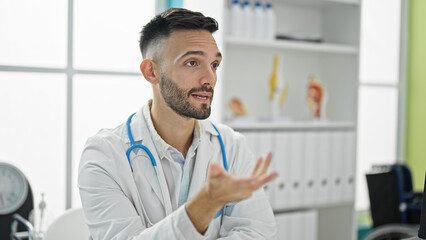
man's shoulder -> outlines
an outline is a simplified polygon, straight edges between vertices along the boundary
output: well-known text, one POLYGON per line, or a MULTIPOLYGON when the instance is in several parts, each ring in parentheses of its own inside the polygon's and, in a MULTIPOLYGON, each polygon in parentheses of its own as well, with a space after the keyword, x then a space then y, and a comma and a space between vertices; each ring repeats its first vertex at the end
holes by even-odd
POLYGON ((122 138, 123 128, 125 124, 123 123, 113 128, 103 128, 98 131, 94 136, 104 138, 122 138))
POLYGON ((111 141, 115 142, 117 141, 124 142, 128 142, 129 139, 128 134, 127 125, 126 123, 131 119, 132 129, 133 131, 137 131, 142 128, 146 127, 146 123, 143 119, 143 110, 148 105, 143 105, 138 111, 131 115, 133 118, 126 117, 128 118, 123 118, 121 124, 118 125, 112 128, 104 128, 100 129, 97 133, 89 137, 88 141, 93 140, 111 141))
POLYGON ((95 134, 87 139, 86 143, 83 149, 80 159, 80 163, 79 172, 89 169, 94 166, 100 166, 100 168, 107 172, 111 175, 115 175, 115 169, 121 169, 127 167, 126 162, 128 161, 121 159, 125 157, 126 142, 122 135, 125 130, 125 124, 121 124, 114 128, 104 128, 100 130, 95 134))
POLYGON ((93 135, 89 137, 86 144, 93 143, 101 143, 101 142, 105 143, 110 142, 108 143, 113 143, 122 142, 123 140, 123 133, 125 124, 124 123, 112 128, 103 128, 93 135))

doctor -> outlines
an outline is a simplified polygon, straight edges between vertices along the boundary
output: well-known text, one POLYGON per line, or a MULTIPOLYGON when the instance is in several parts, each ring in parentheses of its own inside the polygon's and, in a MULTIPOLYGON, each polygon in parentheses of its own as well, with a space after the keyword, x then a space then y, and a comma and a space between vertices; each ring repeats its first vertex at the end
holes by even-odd
POLYGON ((83 151, 79 168, 78 182, 85 218, 93 239, 276 239, 275 221, 271 208, 261 187, 276 177, 277 173, 267 173, 271 155, 255 160, 242 135, 223 125, 213 124, 205 118, 209 118, 216 79, 216 71, 223 58, 212 35, 218 28, 217 21, 200 13, 182 9, 169 9, 154 18, 142 29, 140 43, 143 60, 139 67, 145 79, 151 83, 154 97, 123 124, 113 129, 104 129, 88 140, 83 151))

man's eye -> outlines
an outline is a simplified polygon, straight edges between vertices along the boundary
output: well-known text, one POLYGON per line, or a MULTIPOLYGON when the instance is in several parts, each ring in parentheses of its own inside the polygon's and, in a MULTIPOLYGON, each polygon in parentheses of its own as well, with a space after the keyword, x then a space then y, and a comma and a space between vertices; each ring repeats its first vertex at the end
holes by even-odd
POLYGON ((211 65, 213 69, 217 69, 219 67, 219 63, 212 63, 211 65))
POLYGON ((190 61, 185 64, 188 66, 195 66, 196 65, 196 61, 190 61))

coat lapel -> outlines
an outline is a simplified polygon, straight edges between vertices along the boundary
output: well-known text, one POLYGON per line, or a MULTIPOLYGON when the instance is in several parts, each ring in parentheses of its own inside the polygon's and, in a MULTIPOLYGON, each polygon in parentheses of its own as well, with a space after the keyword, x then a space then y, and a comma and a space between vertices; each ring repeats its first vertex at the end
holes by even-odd
POLYGON ((201 188, 208 179, 208 167, 211 162, 221 162, 221 149, 219 143, 217 139, 217 133, 211 125, 210 121, 199 121, 201 126, 201 139, 200 144, 197 151, 193 174, 190 189, 188 195, 188 199, 190 199, 199 192, 201 188))
MULTIPOLYGON (((164 196, 166 203, 164 203, 160 185, 159 179, 164 178, 164 175, 157 176, 153 167, 150 159, 145 151, 139 148, 134 149, 130 155, 130 160, 133 167, 133 174, 134 178, 139 177, 143 179, 141 182, 142 184, 145 182, 149 183, 151 187, 155 194, 166 210, 170 207, 168 205, 166 199, 169 199, 168 203, 170 201, 168 193, 164 196), (135 171, 139 172, 135 175, 135 171)), ((130 124, 133 137, 136 144, 141 144, 146 146, 151 152, 154 157, 157 164, 158 170, 162 172, 161 162, 158 158, 158 154, 150 136, 151 136, 143 115, 143 109, 149 105, 145 105, 143 108, 134 115, 130 124), (143 139, 142 136, 146 136, 143 139)), ((164 193, 168 192, 167 185, 161 185, 167 189, 163 189, 164 193)), ((130 145, 130 142, 127 136, 127 141, 130 145)))
MULTIPOLYGON (((164 207, 164 204, 158 178, 152 165, 150 159, 147 154, 144 150, 138 148, 132 151, 134 152, 130 154, 130 157, 133 168, 133 175, 136 181, 142 183, 149 183, 153 191, 163 205, 164 207), (137 177, 142 178, 142 181, 136 179, 137 177)), ((151 151, 155 158, 157 155, 154 148, 148 144, 144 143, 151 151)), ((158 165, 159 160, 156 159, 158 165)))

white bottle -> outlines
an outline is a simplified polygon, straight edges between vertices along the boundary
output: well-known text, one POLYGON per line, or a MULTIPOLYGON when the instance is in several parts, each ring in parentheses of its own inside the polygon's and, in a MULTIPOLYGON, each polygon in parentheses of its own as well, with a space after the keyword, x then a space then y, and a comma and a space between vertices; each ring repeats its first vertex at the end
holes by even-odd
POLYGON ((244 18, 243 25, 243 36, 246 38, 252 38, 253 34, 253 30, 252 32, 253 26, 253 12, 249 1, 245 1, 243 4, 243 20, 244 18))
POLYGON ((231 6, 230 15, 230 25, 229 23, 230 29, 230 35, 236 37, 242 37, 243 35, 243 17, 242 8, 240 3, 239 0, 234 0, 231 6))
POLYGON ((256 2, 254 6, 254 12, 253 31, 253 37, 256 39, 264 39, 266 35, 266 31, 265 27, 266 19, 265 12, 261 3, 260 2, 256 2))
POLYGON ((266 39, 271 40, 275 40, 276 36, 276 28, 277 22, 275 12, 273 8, 272 4, 268 3, 267 5, 266 3, 265 17, 266 15, 266 39))

